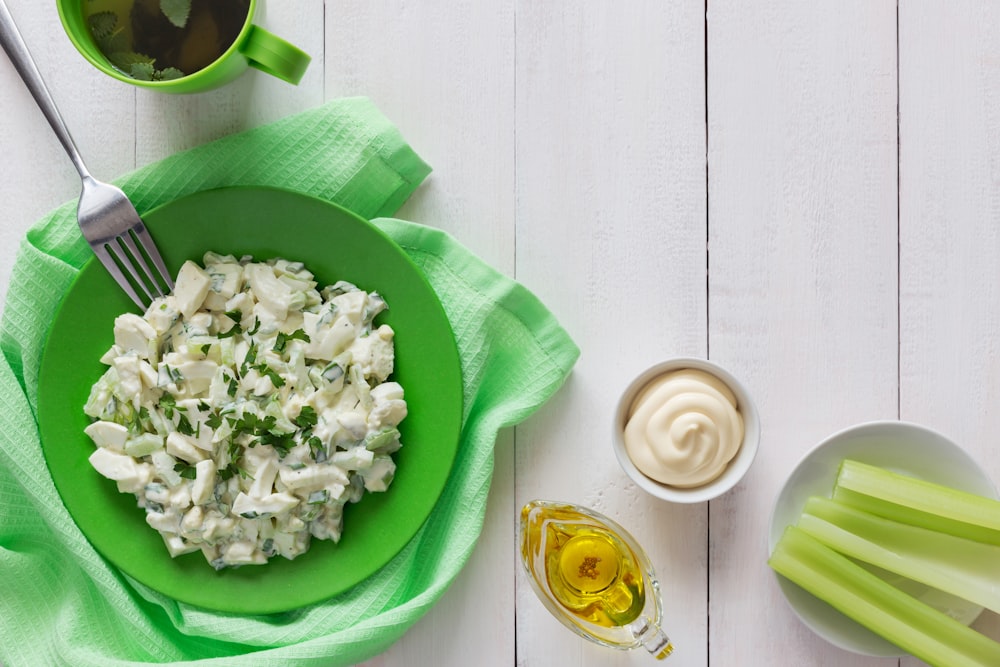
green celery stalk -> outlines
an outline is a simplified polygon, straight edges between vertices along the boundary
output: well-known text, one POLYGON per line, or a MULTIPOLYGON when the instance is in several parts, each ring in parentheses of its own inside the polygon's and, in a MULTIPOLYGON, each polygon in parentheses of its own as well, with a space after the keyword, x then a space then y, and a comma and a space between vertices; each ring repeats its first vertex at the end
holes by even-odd
POLYGON ((1000 664, 1000 644, 894 587, 849 559, 821 543, 795 526, 788 526, 767 562, 773 570, 902 649, 935 667, 995 667, 1000 664))
POLYGON ((834 500, 861 510, 896 521, 968 539, 1000 546, 1000 501, 890 471, 880 467, 849 460, 842 461, 833 492, 834 500))
POLYGON ((807 502, 797 526, 803 531, 840 553, 946 592, 1000 613, 1000 547, 904 524, 870 514, 826 498, 812 497, 807 502))

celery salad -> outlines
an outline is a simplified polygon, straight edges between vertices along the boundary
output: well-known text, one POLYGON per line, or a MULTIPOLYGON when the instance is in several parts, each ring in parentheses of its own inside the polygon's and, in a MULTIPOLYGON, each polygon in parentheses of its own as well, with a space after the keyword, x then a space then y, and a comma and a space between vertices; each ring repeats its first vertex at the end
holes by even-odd
POLYGON ((114 345, 100 360, 109 367, 92 389, 84 412, 94 420, 85 430, 97 447, 88 460, 99 473, 116 482, 120 493, 134 493, 149 525, 161 533, 171 557, 199 550, 215 569, 264 563, 277 554, 291 560, 308 549, 312 538, 339 541, 345 504, 359 501, 365 492, 386 492, 396 469, 391 455, 401 447, 398 426, 408 411, 400 384, 388 380, 394 365, 393 329, 372 322, 387 306, 381 297, 344 281, 319 289, 313 275, 302 264, 279 259, 263 262, 209 253, 203 257, 203 266, 187 261, 180 270, 173 295, 155 300, 144 315, 122 314, 114 322, 114 345))

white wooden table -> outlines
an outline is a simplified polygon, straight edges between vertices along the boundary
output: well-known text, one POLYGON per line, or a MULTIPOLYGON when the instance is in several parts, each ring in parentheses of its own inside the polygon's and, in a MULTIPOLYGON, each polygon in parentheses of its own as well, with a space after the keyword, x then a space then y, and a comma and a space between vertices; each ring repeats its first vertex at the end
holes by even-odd
MULTIPOLYGON (((252 72, 223 90, 183 98, 132 89, 97 73, 75 52, 60 27, 53 1, 6 0, 93 172, 107 179, 185 148, 347 95, 369 95, 436 171, 399 215, 444 228, 493 265, 528 286, 552 309, 583 350, 577 368, 563 390, 530 421, 500 437, 485 529, 471 561, 438 605, 372 666, 416 665, 529 667, 652 664, 648 655, 601 650, 565 630, 537 601, 519 567, 515 529, 519 506, 536 497, 586 504, 619 520, 646 546, 664 582, 667 629, 678 648, 669 665, 714 667, 896 665, 897 660, 867 660, 825 644, 793 618, 766 566, 766 525, 774 496, 800 455, 828 434, 862 421, 899 418, 927 425, 955 438, 1000 480, 1000 5, 989 1, 903 0, 744 1, 288 0, 267 2, 258 22, 310 51, 315 60, 298 88, 252 72), (710 504, 671 507, 647 497, 626 479, 613 457, 608 435, 614 400, 630 377, 650 363, 674 355, 710 357, 742 378, 757 398, 763 425, 762 447, 753 471, 737 489, 710 504)), ((6 59, 0 57, 0 274, 4 291, 20 239, 33 220, 79 193, 76 174, 6 59)), ((986 614, 976 627, 1000 639, 1000 621, 986 614)))

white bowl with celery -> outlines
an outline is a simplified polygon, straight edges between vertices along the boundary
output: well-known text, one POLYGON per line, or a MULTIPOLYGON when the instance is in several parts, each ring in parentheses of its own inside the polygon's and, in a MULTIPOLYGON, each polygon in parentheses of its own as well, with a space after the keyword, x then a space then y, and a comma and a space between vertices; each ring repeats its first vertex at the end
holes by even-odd
POLYGON ((858 654, 889 657, 912 654, 932 665, 1000 665, 1000 644, 968 627, 986 607, 1000 612, 1000 503, 995 483, 968 453, 943 435, 916 424, 888 421, 867 423, 836 433, 819 444, 800 461, 776 498, 769 529, 769 563, 792 610, 814 632, 835 645, 858 654))

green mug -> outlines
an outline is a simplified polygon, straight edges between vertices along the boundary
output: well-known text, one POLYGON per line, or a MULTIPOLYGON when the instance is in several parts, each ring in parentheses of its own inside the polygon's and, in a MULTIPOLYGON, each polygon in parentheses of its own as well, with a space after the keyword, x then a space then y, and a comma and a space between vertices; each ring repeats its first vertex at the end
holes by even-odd
MULTIPOLYGON (((312 58, 298 48, 252 23, 259 0, 248 0, 247 13, 235 37, 214 60, 188 73, 174 67, 158 69, 152 59, 131 50, 111 53, 111 58, 101 48, 110 49, 107 41, 133 33, 132 0, 57 0, 58 12, 65 31, 76 48, 90 63, 109 76, 130 84, 168 93, 197 93, 213 89, 232 81, 250 66, 297 85, 312 58), (129 24, 125 24, 121 15, 112 10, 104 11, 104 24, 94 18, 94 5, 103 2, 104 6, 120 9, 127 5, 129 9, 129 24), (115 20, 125 25, 115 26, 115 20)), ((174 25, 189 21, 186 12, 180 19, 170 18, 174 25)), ((197 19, 188 2, 186 6, 192 21, 197 19)), ((138 0, 140 4, 149 5, 153 0, 138 0)))

